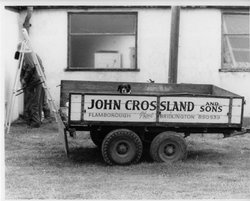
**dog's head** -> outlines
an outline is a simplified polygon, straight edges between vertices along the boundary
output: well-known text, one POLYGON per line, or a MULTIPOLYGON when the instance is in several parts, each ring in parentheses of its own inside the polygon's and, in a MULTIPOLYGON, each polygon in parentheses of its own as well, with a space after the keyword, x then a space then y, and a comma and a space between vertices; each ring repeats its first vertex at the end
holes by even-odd
POLYGON ((130 94, 131 92, 131 86, 128 84, 121 84, 120 86, 119 84, 117 91, 118 91, 122 94, 130 94))

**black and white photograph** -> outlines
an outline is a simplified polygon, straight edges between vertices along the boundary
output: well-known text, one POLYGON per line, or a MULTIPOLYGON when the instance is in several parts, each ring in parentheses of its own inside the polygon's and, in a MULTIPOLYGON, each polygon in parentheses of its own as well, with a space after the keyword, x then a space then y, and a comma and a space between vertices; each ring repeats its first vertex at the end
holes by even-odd
POLYGON ((0 0, 0 42, 2 132, 1 139, 1 200, 140 200, 206 200, 250 199, 250 5, 250 0, 76 0, 0 0))

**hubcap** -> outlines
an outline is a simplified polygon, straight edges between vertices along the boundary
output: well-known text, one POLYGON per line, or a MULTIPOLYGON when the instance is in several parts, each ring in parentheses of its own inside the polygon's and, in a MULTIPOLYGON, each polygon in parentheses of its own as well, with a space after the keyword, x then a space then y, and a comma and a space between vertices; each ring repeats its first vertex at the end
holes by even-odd
POLYGON ((127 144, 123 143, 119 143, 117 146, 117 153, 123 155, 127 153, 128 152, 128 148, 127 144))
POLYGON ((172 145, 167 145, 166 147, 165 145, 164 152, 167 156, 171 156, 174 155, 175 151, 175 147, 172 145))
POLYGON ((158 153, 160 158, 164 161, 174 160, 180 153, 179 150, 178 145, 173 142, 174 143, 170 142, 166 142, 162 144, 161 145, 159 148, 158 153))

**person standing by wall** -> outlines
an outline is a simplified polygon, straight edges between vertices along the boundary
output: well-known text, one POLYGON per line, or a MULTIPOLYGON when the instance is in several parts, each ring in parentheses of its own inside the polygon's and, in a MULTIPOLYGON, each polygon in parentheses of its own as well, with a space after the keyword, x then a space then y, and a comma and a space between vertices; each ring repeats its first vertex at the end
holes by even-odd
MULTIPOLYGON (((29 126, 34 127, 40 127, 41 123, 42 116, 42 112, 44 113, 44 117, 45 119, 50 121, 50 111, 47 102, 46 94, 41 82, 38 74, 36 70, 35 64, 32 57, 31 53, 24 53, 24 57, 23 64, 20 76, 20 80, 23 87, 24 93, 24 108, 23 117, 29 126)), ((43 67, 41 59, 37 55, 38 60, 39 64, 44 72, 44 67, 43 67)))

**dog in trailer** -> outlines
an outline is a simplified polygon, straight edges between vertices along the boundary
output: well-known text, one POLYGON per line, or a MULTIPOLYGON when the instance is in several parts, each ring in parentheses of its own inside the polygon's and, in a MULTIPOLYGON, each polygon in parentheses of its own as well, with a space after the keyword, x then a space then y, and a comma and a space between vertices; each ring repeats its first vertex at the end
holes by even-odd
POLYGON ((120 86, 119 84, 117 91, 118 91, 122 94, 131 94, 131 86, 128 84, 121 84, 120 86))

